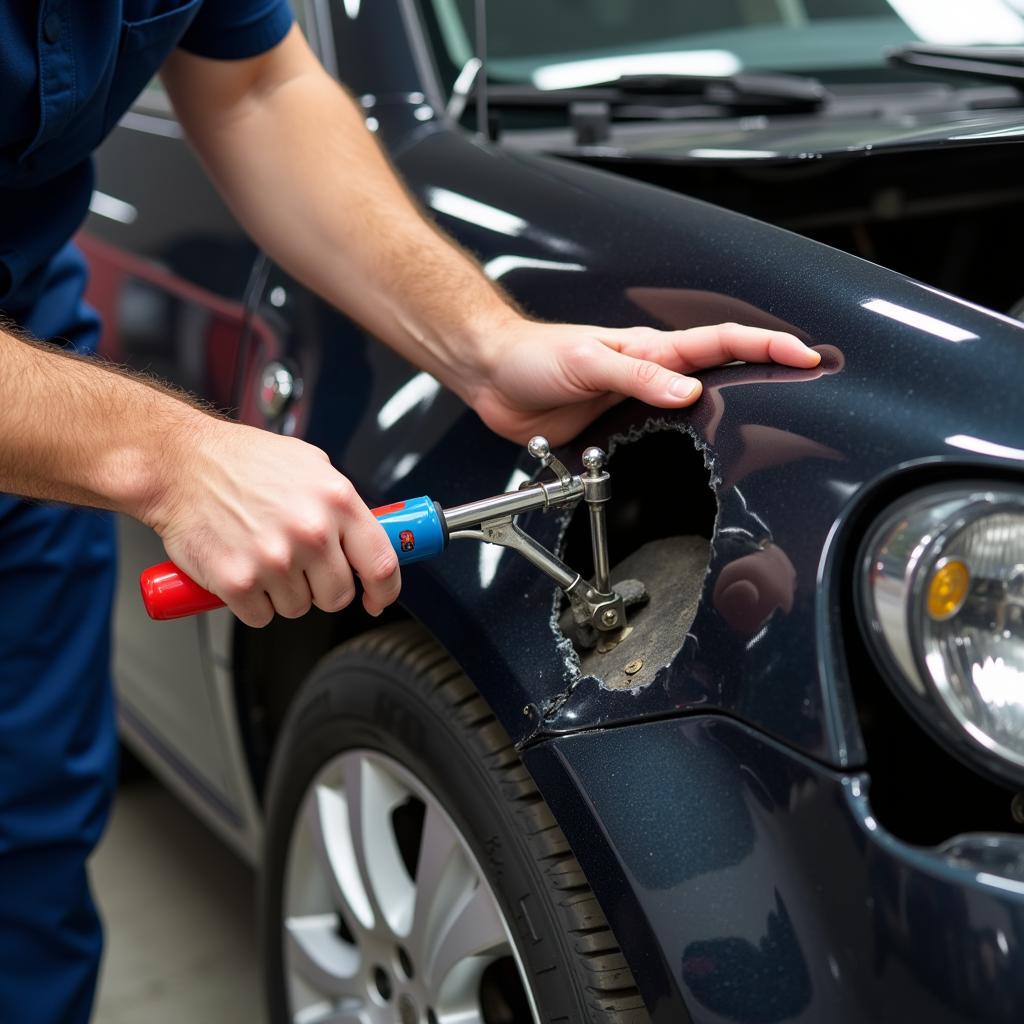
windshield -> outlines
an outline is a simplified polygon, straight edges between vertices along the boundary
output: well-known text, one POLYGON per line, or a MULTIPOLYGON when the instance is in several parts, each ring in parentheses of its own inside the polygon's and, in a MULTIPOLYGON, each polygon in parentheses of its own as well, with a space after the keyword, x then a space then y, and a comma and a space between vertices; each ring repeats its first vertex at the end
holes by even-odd
MULTIPOLYGON (((741 71, 785 71, 829 77, 846 71, 868 69, 883 74, 885 50, 914 41, 963 45, 985 43, 1007 45, 1024 44, 1024 0, 482 0, 487 6, 488 77, 496 80, 529 83, 540 89, 571 88, 638 74, 730 75, 741 71)), ((424 0, 434 17, 433 27, 452 66, 458 70, 474 55, 474 0, 424 0)))

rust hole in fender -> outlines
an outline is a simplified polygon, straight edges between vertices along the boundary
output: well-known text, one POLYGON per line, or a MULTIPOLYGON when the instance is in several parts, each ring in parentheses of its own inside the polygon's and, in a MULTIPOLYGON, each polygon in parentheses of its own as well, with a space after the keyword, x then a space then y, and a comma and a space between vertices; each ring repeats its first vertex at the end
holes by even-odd
MULTIPOLYGON (((629 622, 618 643, 615 636, 601 639, 595 647, 582 644, 565 601, 558 608, 556 630, 561 641, 572 641, 573 674, 596 677, 608 689, 636 689, 648 685, 677 654, 695 617, 709 562, 717 511, 713 473, 693 435, 679 428, 653 422, 640 431, 611 440, 609 468, 612 480, 612 499, 606 507, 613 584, 625 579, 639 579, 650 597, 645 605, 629 609, 629 622)), ((590 579, 593 572, 588 511, 583 503, 574 511, 564 536, 564 560, 590 579)))

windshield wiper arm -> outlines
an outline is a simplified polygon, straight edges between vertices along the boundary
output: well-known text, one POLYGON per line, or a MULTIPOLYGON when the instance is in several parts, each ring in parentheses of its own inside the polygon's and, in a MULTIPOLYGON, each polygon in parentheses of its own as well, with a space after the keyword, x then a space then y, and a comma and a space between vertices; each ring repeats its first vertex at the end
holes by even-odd
POLYGON ((626 93, 652 93, 699 96, 707 102, 734 108, 755 106, 760 109, 773 108, 789 111, 819 109, 826 101, 829 94, 821 83, 812 78, 780 73, 768 74, 739 73, 727 76, 713 76, 670 74, 652 74, 624 75, 609 83, 626 93))
POLYGON ((727 76, 660 74, 626 75, 577 87, 543 90, 527 84, 491 83, 488 89, 489 97, 499 105, 536 107, 566 106, 583 101, 604 102, 616 107, 626 106, 642 98, 645 103, 659 101, 667 106, 676 104, 681 96, 698 103, 722 108, 738 113, 808 112, 819 109, 828 99, 828 91, 815 79, 785 74, 754 74, 740 73, 727 76))
POLYGON ((910 44, 887 53, 887 59, 894 64, 986 78, 1013 85, 1024 91, 1024 47, 956 46, 921 44, 910 44))

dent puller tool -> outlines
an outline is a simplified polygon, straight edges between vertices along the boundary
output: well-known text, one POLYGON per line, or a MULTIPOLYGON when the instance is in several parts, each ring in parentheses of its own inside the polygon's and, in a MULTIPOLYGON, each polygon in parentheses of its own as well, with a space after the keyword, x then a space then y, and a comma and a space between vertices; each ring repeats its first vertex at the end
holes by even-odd
MULTIPOLYGON (((525 483, 517 490, 445 509, 426 495, 394 503, 371 510, 385 530, 402 566, 443 554, 450 540, 476 540, 513 549, 552 579, 567 594, 576 624, 583 630, 608 633, 625 629, 627 606, 646 600, 642 585, 630 579, 619 584, 618 591, 611 587, 605 508, 610 496, 610 476, 605 468, 607 457, 601 448, 589 447, 582 453, 583 473, 574 476, 551 452, 547 439, 537 435, 527 444, 528 453, 554 474, 554 479, 525 483), (516 521, 520 514, 534 510, 570 509, 583 499, 589 507, 592 549, 595 572, 593 583, 587 581, 522 529, 516 521)), ((140 576, 143 603, 151 619, 174 619, 222 607, 225 602, 193 581, 170 561, 146 569, 140 576)))

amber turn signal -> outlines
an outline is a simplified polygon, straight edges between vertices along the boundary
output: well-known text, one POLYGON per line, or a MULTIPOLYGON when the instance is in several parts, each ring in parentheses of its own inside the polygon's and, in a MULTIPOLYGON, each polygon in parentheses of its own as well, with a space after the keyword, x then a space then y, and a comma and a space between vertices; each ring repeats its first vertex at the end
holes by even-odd
POLYGON ((932 575, 927 587, 927 612, 934 621, 943 621, 949 619, 959 611, 967 596, 970 583, 970 573, 966 564, 961 560, 951 559, 940 562, 932 575))

